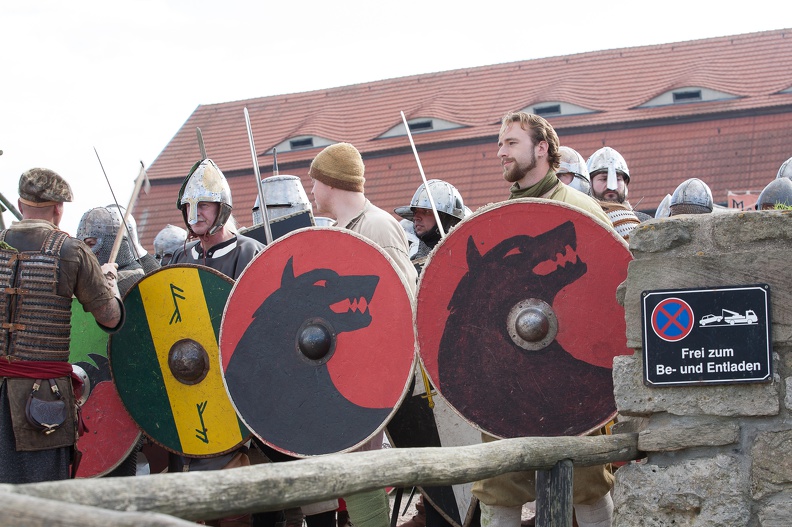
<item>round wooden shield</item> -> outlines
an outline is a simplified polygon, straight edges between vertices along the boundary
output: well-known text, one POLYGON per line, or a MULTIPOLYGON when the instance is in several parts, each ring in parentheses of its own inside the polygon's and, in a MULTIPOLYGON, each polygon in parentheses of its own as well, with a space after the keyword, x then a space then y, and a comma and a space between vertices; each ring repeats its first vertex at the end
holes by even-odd
POLYGON ((415 358, 415 341, 410 296, 403 278, 396 270, 388 256, 369 240, 349 231, 332 228, 306 228, 290 233, 267 247, 248 265, 233 288, 224 312, 220 341, 221 358, 226 388, 239 415, 252 432, 266 444, 290 456, 301 457, 347 451, 362 445, 382 429, 405 395, 415 358))
POLYGON ((131 454, 141 435, 140 430, 123 405, 111 377, 107 348, 109 335, 100 328, 91 314, 84 311, 81 304, 75 298, 72 304, 71 335, 69 362, 80 367, 88 375, 87 397, 81 405, 81 414, 87 430, 78 440, 78 447, 82 454, 76 477, 81 478, 96 477, 106 475, 116 468, 131 454))
POLYGON ((612 357, 632 353, 626 346, 624 311, 616 299, 616 288, 626 277, 631 255, 624 240, 610 228, 581 209, 561 202, 529 198, 496 204, 481 210, 455 227, 434 249, 420 279, 416 307, 419 354, 431 381, 457 412, 482 431, 499 438, 531 436, 583 435, 603 426, 616 414, 612 377, 612 357))
POLYGON ((169 451, 193 457, 210 457, 230 451, 249 438, 249 433, 237 417, 225 390, 219 365, 218 336, 224 307, 234 281, 209 267, 182 264, 166 266, 147 275, 128 291, 124 299, 126 320, 121 330, 110 337, 110 366, 120 397, 129 413, 148 437, 169 451))

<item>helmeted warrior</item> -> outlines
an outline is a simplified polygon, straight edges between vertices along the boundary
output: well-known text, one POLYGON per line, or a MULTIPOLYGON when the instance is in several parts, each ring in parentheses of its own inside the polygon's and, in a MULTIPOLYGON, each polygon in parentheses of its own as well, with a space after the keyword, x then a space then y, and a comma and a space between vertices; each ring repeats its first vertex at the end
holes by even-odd
MULTIPOLYGON (((145 249, 139 241, 135 217, 130 213, 127 217, 126 234, 128 235, 133 248, 136 259, 141 265, 145 273, 148 273, 159 268, 160 264, 158 260, 145 249)), ((107 209, 116 214, 118 214, 122 221, 126 212, 124 208, 120 207, 115 204, 106 205, 107 209)))
MULTIPOLYGON (((629 169, 622 155, 614 149, 606 146, 599 149, 589 158, 587 162, 591 183, 593 197, 599 201, 603 209, 611 220, 616 231, 624 238, 628 238, 630 233, 642 220, 634 210, 627 200, 630 177, 629 169)), ((645 215, 644 219, 649 219, 649 215, 645 215)))
POLYGON ((772 181, 764 188, 760 194, 755 207, 759 210, 787 209, 792 208, 792 179, 785 177, 781 177, 772 181))
MULTIPOLYGON (((267 208, 267 212, 270 223, 274 220, 305 211, 312 213, 311 205, 301 181, 299 177, 291 175, 279 175, 261 179, 262 189, 267 208)), ((252 211, 253 225, 259 225, 263 223, 258 195, 252 211)))
POLYGON ((708 185, 698 178, 690 178, 679 185, 675 190, 671 197, 670 204, 670 216, 685 214, 697 214, 712 213, 714 204, 712 194, 708 185))
MULTIPOLYGON (((232 216, 232 201, 230 187, 224 175, 214 162, 208 158, 194 164, 183 181, 176 203, 181 212, 190 237, 197 240, 177 249, 169 264, 197 264, 210 267, 235 280, 240 276, 246 267, 265 246, 252 238, 237 233, 232 216)), ((210 458, 195 458, 173 454, 169 456, 169 471, 203 471, 246 465, 250 462, 247 453, 248 445, 243 445, 232 452, 210 458)))
POLYGON ((155 237, 153 241, 155 252, 155 258, 163 265, 167 265, 171 260, 173 256, 178 249, 183 248, 187 238, 187 231, 180 227, 169 224, 159 232, 155 237))
MULTIPOLYGON (((441 234, 432 210, 432 206, 425 185, 421 184, 414 194, 408 207, 395 208, 394 212, 403 218, 413 222, 413 231, 419 240, 417 251, 411 257, 419 271, 428 255, 441 239, 441 234)), ((437 209, 444 232, 448 233, 450 229, 461 221, 466 216, 466 208, 460 193, 452 184, 438 179, 432 179, 427 182, 431 196, 437 209)))
POLYGON ((776 177, 777 179, 784 178, 792 179, 792 157, 784 162, 780 167, 776 177))
POLYGON ((590 178, 585 159, 575 150, 566 146, 560 146, 559 149, 560 156, 559 167, 557 171, 558 178, 564 183, 586 194, 591 195, 591 185, 590 178))
POLYGON ((102 330, 115 333, 122 324, 124 310, 118 294, 115 264, 106 264, 101 267, 86 245, 58 229, 63 213, 64 203, 74 199, 69 184, 53 170, 34 168, 23 173, 19 181, 19 208, 23 219, 0 233, 0 315, 3 323, 0 331, 0 417, 0 483, 27 483, 68 478, 78 423, 73 384, 77 379, 69 362, 72 298, 76 297, 86 311, 91 312, 102 330))
POLYGON ((658 206, 655 213, 655 218, 661 218, 670 216, 670 208, 671 194, 667 194, 661 201, 658 206))
POLYGON ((106 207, 96 207, 84 213, 77 227, 76 237, 86 243, 96 256, 100 264, 108 263, 117 234, 122 228, 122 236, 115 262, 118 266, 118 287, 122 296, 139 280, 144 276, 145 272, 137 259, 130 239, 121 223, 121 217, 116 209, 111 211, 106 207))
POLYGON ((232 204, 230 187, 223 173, 211 159, 205 159, 193 165, 183 183, 177 201, 177 206, 181 211, 190 237, 198 240, 188 244, 174 254, 171 263, 189 263, 205 265, 213 268, 234 279, 238 278, 246 266, 263 247, 258 241, 237 233, 231 216, 232 204))

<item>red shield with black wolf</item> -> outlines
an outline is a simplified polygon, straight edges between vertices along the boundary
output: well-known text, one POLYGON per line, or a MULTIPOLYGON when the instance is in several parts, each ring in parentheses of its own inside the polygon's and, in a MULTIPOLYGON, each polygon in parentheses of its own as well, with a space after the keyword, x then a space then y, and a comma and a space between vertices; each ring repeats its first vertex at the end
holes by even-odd
POLYGON ((386 254, 369 240, 352 232, 333 228, 312 228, 296 231, 272 243, 247 266, 234 286, 224 312, 220 338, 221 363, 227 391, 241 419, 258 438, 280 452, 299 457, 347 451, 362 445, 382 429, 405 395, 415 357, 415 342, 410 297, 405 282, 386 254))
POLYGON ((433 384, 460 415, 481 430, 496 437, 581 435, 602 427, 616 414, 612 377, 612 357, 633 353, 626 346, 624 309, 616 300, 616 288, 626 277, 631 256, 624 241, 612 229, 579 208, 560 202, 540 199, 522 199, 490 206, 462 222, 434 249, 420 279, 416 309, 419 353, 433 384))

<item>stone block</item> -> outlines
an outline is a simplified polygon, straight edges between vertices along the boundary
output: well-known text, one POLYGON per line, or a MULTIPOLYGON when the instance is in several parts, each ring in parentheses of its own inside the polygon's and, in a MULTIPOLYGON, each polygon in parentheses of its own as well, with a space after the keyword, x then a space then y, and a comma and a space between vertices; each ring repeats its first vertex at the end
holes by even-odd
POLYGON ((725 418, 718 418, 707 416, 672 416, 668 414, 658 414, 649 419, 649 426, 639 434, 638 449, 644 452, 658 452, 682 450, 688 448, 729 445, 739 442, 740 427, 736 420, 725 418))
MULTIPOLYGON (((754 499, 759 499, 774 493, 792 488, 792 429, 775 432, 765 432, 758 434, 751 450, 752 462, 751 473, 751 486, 754 499)), ((789 522, 792 524, 792 517, 789 522)))
POLYGON ((792 490, 790 491, 782 492, 775 495, 760 505, 757 515, 760 527, 789 527, 792 522, 792 490))
POLYGON ((735 527, 749 525, 751 517, 751 504, 748 495, 748 478, 742 469, 740 460, 720 454, 715 458, 691 460, 675 465, 664 467, 649 463, 632 463, 621 467, 615 473, 613 527, 657 527, 673 525, 735 527))

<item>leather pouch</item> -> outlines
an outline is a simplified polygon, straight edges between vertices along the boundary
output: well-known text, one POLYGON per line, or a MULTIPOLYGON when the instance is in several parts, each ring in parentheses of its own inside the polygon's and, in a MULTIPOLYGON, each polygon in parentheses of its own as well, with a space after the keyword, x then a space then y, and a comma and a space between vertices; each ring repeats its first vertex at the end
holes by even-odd
POLYGON ((53 379, 58 388, 60 398, 53 391, 47 381, 38 381, 41 388, 32 394, 33 380, 24 378, 6 378, 13 427, 17 451, 35 451, 70 446, 76 443, 76 411, 70 378, 53 379), (48 402, 57 403, 51 406, 43 404, 48 402), (48 427, 43 425, 58 425, 48 427), (44 432, 52 429, 50 433, 44 432))
POLYGON ((55 400, 48 400, 42 399, 39 393, 43 381, 39 379, 35 381, 27 400, 26 409, 26 416, 29 423, 46 435, 50 435, 63 425, 67 418, 66 404, 61 395, 56 383, 52 378, 48 380, 50 389, 55 396, 55 400))

